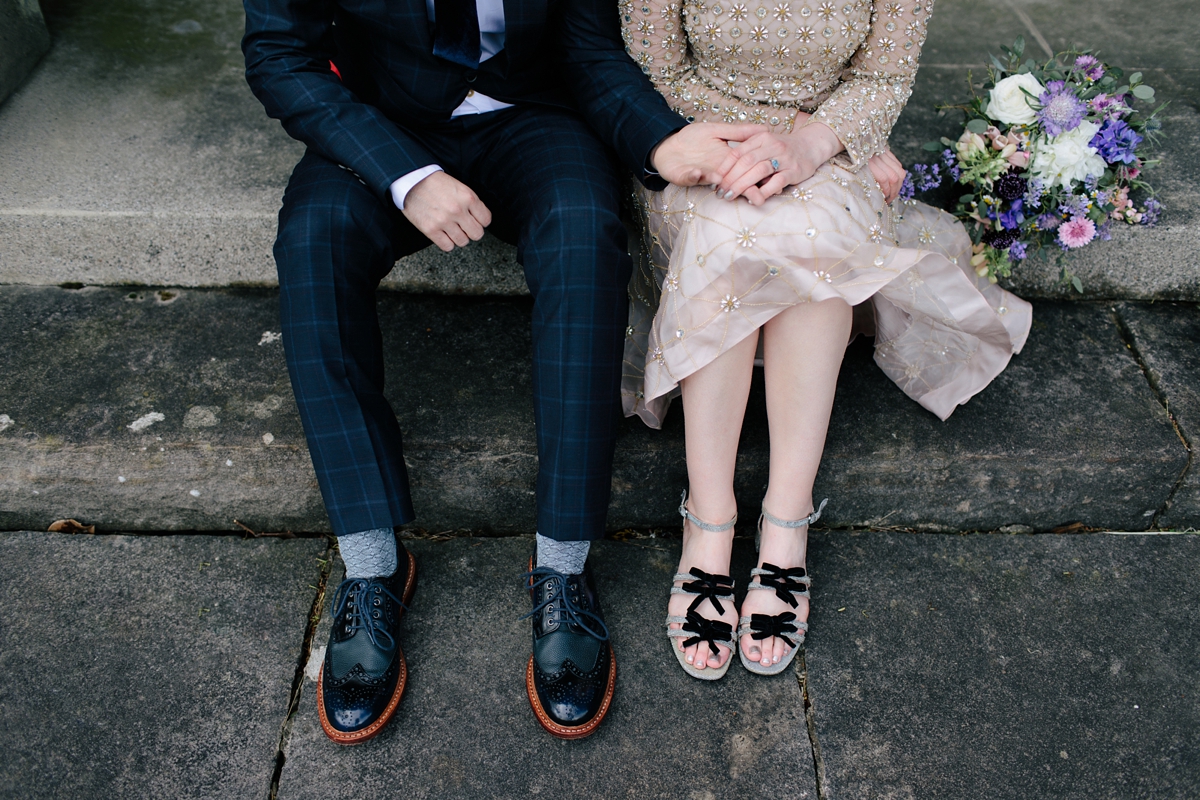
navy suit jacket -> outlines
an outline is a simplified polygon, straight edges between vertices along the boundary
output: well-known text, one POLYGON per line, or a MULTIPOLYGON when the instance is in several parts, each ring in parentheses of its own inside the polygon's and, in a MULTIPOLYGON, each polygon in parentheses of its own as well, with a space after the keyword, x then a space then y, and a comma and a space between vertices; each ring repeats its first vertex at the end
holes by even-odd
POLYGON ((651 149, 665 137, 686 124, 668 105, 626 53, 621 39, 616 0, 505 0, 505 49, 474 71, 432 56, 433 36, 424 0, 244 0, 247 22, 243 43, 248 83, 271 117, 279 119, 288 133, 322 155, 355 171, 373 191, 385 198, 392 181, 436 161, 407 131, 448 119, 471 88, 500 101, 569 109, 579 113, 630 169, 655 189, 666 185, 643 172, 651 149), (337 64, 341 78, 330 69, 330 60, 337 64))

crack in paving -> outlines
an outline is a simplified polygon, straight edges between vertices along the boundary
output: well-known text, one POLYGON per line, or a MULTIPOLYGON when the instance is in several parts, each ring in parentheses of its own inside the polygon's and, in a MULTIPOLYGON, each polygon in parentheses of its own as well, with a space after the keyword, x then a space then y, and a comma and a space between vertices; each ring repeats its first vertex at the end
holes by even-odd
POLYGON ((1153 393, 1164 410, 1187 454, 1186 463, 1180 472, 1165 501, 1152 517, 1150 525, 1151 529, 1157 529, 1160 517, 1169 510, 1172 502, 1183 485, 1185 479, 1190 472, 1194 462, 1194 449, 1190 438, 1170 409, 1169 398, 1146 361, 1137 342, 1136 335, 1122 316, 1116 306, 1110 306, 1110 311, 1119 334, 1135 360, 1153 393))
POLYGON ((808 690, 808 673, 805 650, 801 649, 798 654, 798 667, 796 674, 803 701, 806 724, 812 756, 817 796, 817 800, 831 800, 826 784, 826 773, 816 729, 815 712, 808 690))
POLYGON ((292 682, 286 716, 281 726, 280 734, 275 755, 275 763, 267 800, 276 800, 282 771, 286 761, 286 750, 294 718, 299 708, 305 677, 305 672, 311 653, 313 640, 322 615, 326 590, 333 563, 334 546, 331 541, 327 546, 321 559, 322 566, 313 602, 309 612, 300 654, 292 682))

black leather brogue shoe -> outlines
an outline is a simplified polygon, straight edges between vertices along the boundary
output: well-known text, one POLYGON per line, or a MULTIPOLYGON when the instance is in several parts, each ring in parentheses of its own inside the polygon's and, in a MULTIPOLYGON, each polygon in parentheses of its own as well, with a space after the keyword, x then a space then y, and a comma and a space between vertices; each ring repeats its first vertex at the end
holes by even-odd
POLYGON ((363 742, 378 734, 394 714, 405 689, 407 678, 407 666, 397 638, 399 621, 416 588, 416 563, 412 555, 397 540, 398 566, 394 575, 385 578, 347 579, 340 584, 334 596, 332 629, 319 680, 317 693, 320 722, 326 735, 335 742, 348 745, 363 742))
POLYGON ((537 721, 546 731, 559 738, 575 739, 587 736, 596 730, 609 710, 614 692, 616 668, 607 628, 603 620, 597 594, 588 568, 580 575, 566 575, 545 567, 537 567, 525 575, 534 606, 528 617, 532 617, 533 651, 526 670, 527 693, 537 721))

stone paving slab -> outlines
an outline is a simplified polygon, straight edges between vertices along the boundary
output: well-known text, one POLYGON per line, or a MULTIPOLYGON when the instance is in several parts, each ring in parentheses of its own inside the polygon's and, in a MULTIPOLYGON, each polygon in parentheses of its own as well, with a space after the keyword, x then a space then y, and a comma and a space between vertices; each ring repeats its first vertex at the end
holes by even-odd
POLYGON ((228 536, 143 537, 17 533, 0 535, 0 551, 5 573, 0 583, 0 676, 0 796, 15 798, 98 798, 153 797, 196 798, 266 797, 271 786, 280 734, 321 569, 325 540, 242 540, 228 536))
POLYGON ((1200 723, 1200 634, 1193 621, 1200 610, 1200 537, 1192 535, 1121 535, 961 536, 833 533, 815 535, 808 559, 815 583, 811 630, 806 646, 808 684, 824 771, 823 799, 952 797, 1100 799, 1196 797, 1200 792, 1200 762, 1195 745, 1200 723))
MULTIPOLYGON (((277 300, 274 292, 67 290, 51 287, 0 287, 0 353, 11 377, 0 389, 0 529, 43 528, 56 518, 73 517, 108 530, 235 530, 235 517, 257 530, 325 531, 328 527, 289 386, 278 335, 277 300)), ((1035 307, 1035 327, 1025 350, 994 383, 943 423, 905 397, 874 365, 867 342, 851 345, 842 373, 817 493, 832 499, 823 522, 834 527, 893 525, 935 530, 996 529, 1010 524, 1043 531, 1074 522, 1112 529, 1145 530, 1168 499, 1189 456, 1105 305, 1044 302, 1035 307)), ((385 292, 380 302, 391 401, 402 424, 418 516, 416 524, 432 532, 454 529, 527 532, 533 529, 536 458, 531 398, 528 300, 417 297, 385 292)), ((610 528, 676 526, 678 492, 685 484, 682 413, 677 404, 660 432, 628 419, 620 427, 610 528)), ((767 424, 759 380, 747 416, 737 478, 744 519, 751 525, 768 476, 767 424)), ((1181 511, 1174 524, 1200 522, 1194 512, 1181 511)))
MULTIPOLYGON (((759 797, 816 798, 814 768, 799 685, 793 672, 766 679, 751 675, 736 664, 721 682, 700 682, 685 675, 669 651, 663 627, 667 592, 679 553, 679 540, 640 540, 635 543, 601 542, 592 551, 598 587, 614 643, 618 673, 615 701, 606 722, 588 739, 565 743, 546 734, 534 720, 524 688, 524 669, 531 652, 529 622, 517 620, 530 606, 518 578, 533 550, 530 537, 499 539, 459 539, 446 542, 408 541, 418 561, 418 589, 400 637, 410 671, 409 686, 393 721, 376 739, 357 747, 339 747, 324 737, 317 718, 314 682, 307 680, 291 732, 279 786, 279 800, 342 796, 350 787, 355 798, 514 798, 534 795, 579 798, 728 798, 759 797)), ((331 576, 324 617, 313 643, 323 645, 328 641, 329 607, 339 574, 331 576)), ((749 542, 739 542, 733 569, 746 574, 754 561, 749 542)))
MULTIPOLYGON (((266 116, 245 85, 238 41, 244 28, 239 0, 155 0, 103 3, 70 0, 46 5, 55 47, 25 85, 0 110, 0 283, 54 284, 67 283, 185 286, 273 285, 276 279, 271 250, 280 196, 302 147, 266 116)), ((1137 23, 1130 24, 1128 7, 1114 0, 1094 0, 1083 15, 1070 0, 938 0, 915 93, 898 125, 892 143, 905 160, 924 159, 921 143, 952 132, 952 118, 937 119, 933 106, 962 96, 968 69, 983 71, 988 53, 1024 34, 1034 55, 1039 35, 1055 50, 1073 42, 1095 46, 1114 62, 1143 70, 1172 105, 1167 111, 1163 164, 1154 176, 1168 210, 1157 231, 1118 231, 1115 241, 1078 254, 1071 262, 1091 298, 1200 299, 1196 254, 1200 180, 1197 47, 1200 25, 1187 0, 1149 0, 1139 5, 1137 23)), ((509 295, 527 292, 513 249, 492 238, 447 256, 431 248, 401 261, 384 285, 411 291, 509 295)), ((1014 278, 1013 287, 1028 297, 1073 297, 1051 264, 1030 263, 1014 278)))
POLYGON ((1200 519, 1200 472, 1197 468, 1195 451, 1200 438, 1200 308, 1173 304, 1121 304, 1116 310, 1129 331, 1139 355, 1147 367, 1151 381, 1155 385, 1178 427, 1178 433, 1191 449, 1189 465, 1167 507, 1155 522, 1160 528, 1200 527, 1196 521, 1200 519))

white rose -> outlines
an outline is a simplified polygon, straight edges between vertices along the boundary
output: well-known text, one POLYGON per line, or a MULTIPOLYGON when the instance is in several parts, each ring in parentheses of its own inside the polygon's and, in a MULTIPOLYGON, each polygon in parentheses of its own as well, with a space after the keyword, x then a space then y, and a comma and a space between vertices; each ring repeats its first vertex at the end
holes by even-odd
POLYGON ((1070 190, 1072 182, 1081 182, 1089 176, 1100 177, 1106 168, 1106 162, 1089 143, 1101 126, 1097 123, 1084 121, 1076 129, 1049 140, 1040 140, 1035 143, 1029 168, 1031 173, 1042 180, 1048 188, 1056 184, 1070 190))
POLYGON ((989 94, 989 101, 984 112, 991 118, 1007 124, 1032 124, 1036 119, 1036 111, 1029 105, 1029 98, 1022 90, 1029 92, 1036 98, 1046 90, 1032 74, 1027 73, 1010 76, 999 81, 989 94))

